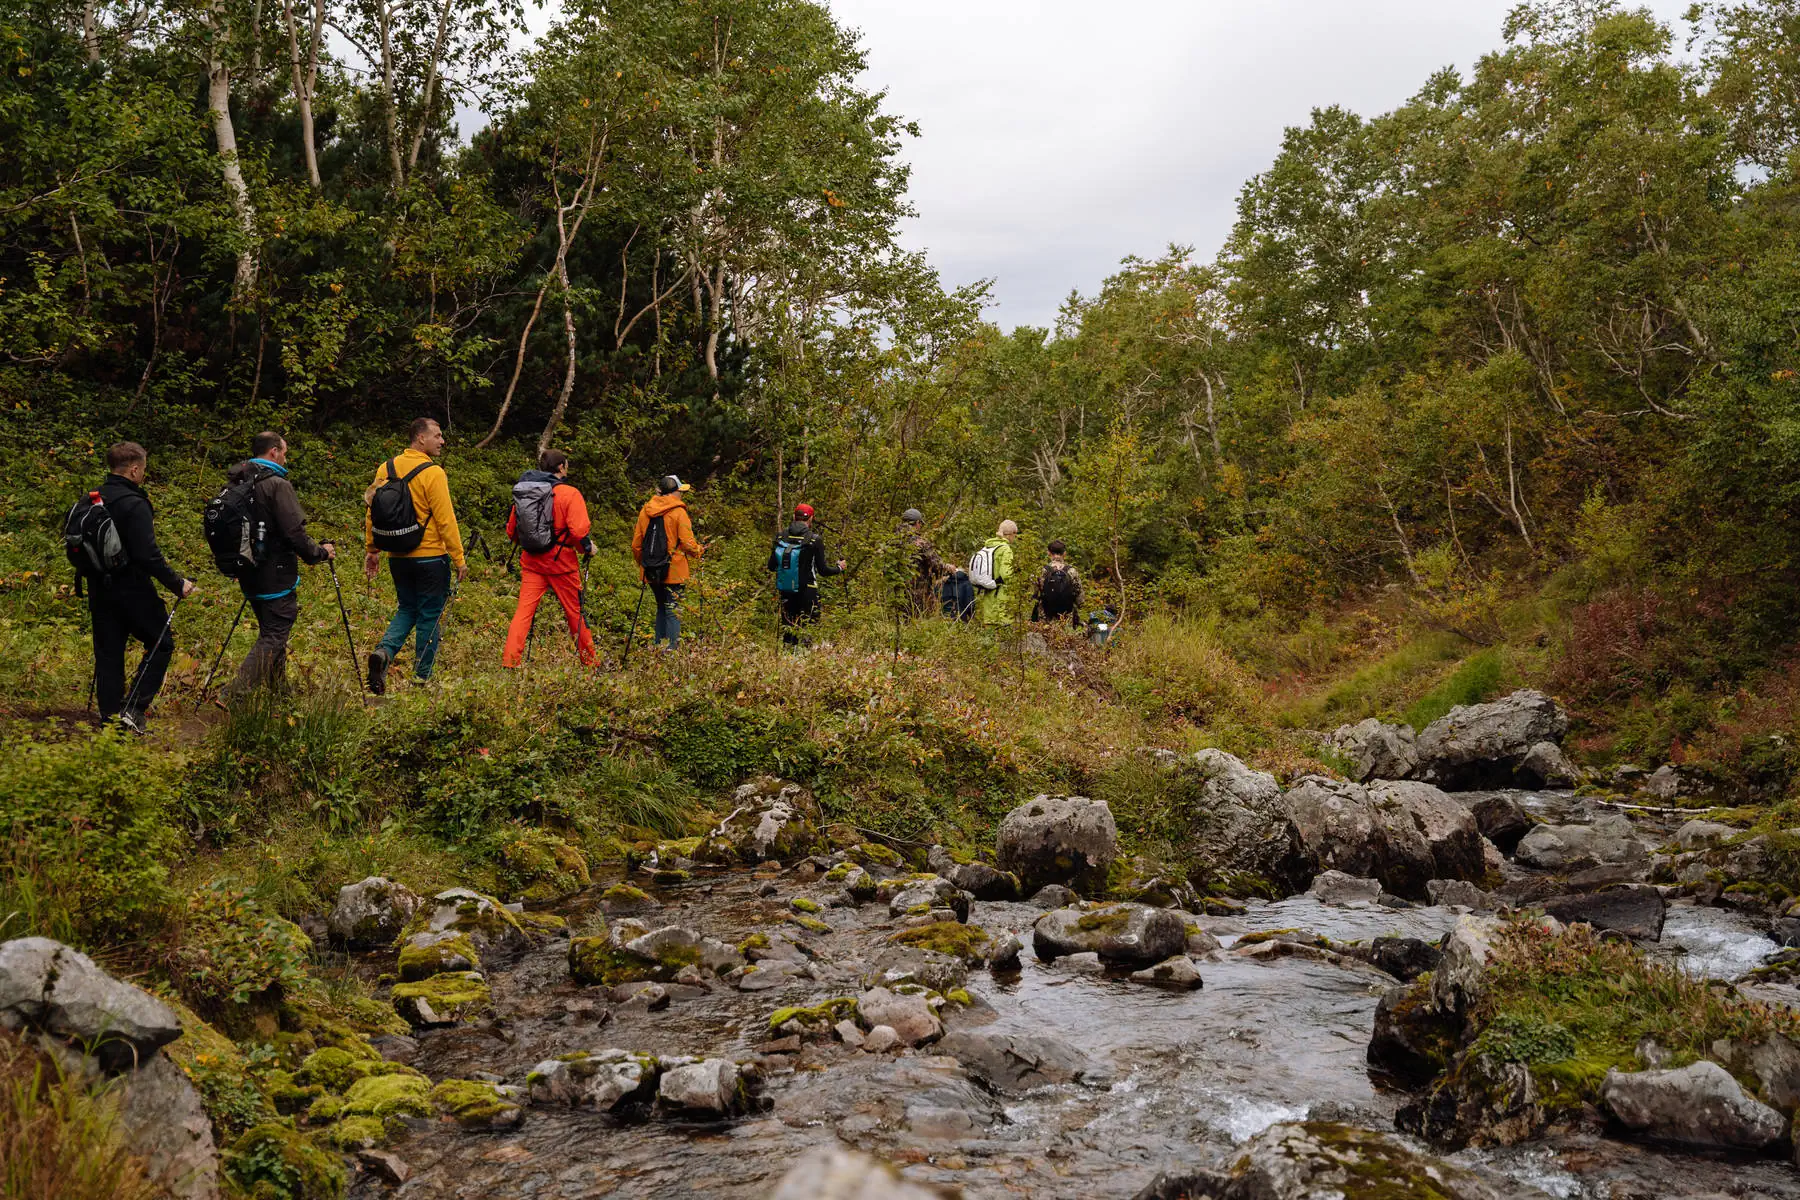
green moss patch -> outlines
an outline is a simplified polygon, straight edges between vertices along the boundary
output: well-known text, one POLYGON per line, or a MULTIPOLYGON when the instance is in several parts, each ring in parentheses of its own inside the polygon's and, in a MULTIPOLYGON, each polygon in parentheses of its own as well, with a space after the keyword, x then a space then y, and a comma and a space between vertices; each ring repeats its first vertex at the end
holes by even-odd
POLYGON ((415 1026, 455 1023, 475 1019, 490 1010, 490 991, 482 977, 475 972, 447 972, 416 982, 399 984, 393 989, 392 998, 396 1010, 415 1026))
POLYGON ((890 936, 888 942, 951 955, 972 963, 984 962, 993 939, 982 927, 955 922, 937 922, 900 931, 890 936))
POLYGON ((770 1015, 768 1027, 771 1034, 775 1034, 790 1022, 795 1022, 804 1028, 816 1032, 822 1032, 842 1020, 855 1018, 859 1009, 855 997, 836 997, 811 1006, 792 1006, 779 1008, 770 1015))
POLYGON ((607 937, 571 938, 568 956, 570 976, 576 983, 586 986, 611 986, 627 982, 663 979, 672 974, 671 970, 656 960, 615 945, 607 937))
POLYGON ((815 901, 804 897, 796 897, 790 900, 790 907, 795 911, 808 914, 817 914, 823 911, 823 907, 815 901))
POLYGON ((851 847, 844 852, 850 861, 864 866, 877 865, 897 870, 904 866, 904 861, 897 852, 888 847, 877 844, 864 842, 851 847))
POLYGON ((405 982, 416 982, 447 971, 467 971, 479 966, 480 958, 475 946, 466 935, 460 934, 424 947, 409 943, 403 946, 398 956, 399 977, 405 982))
POLYGON ((467 1128, 483 1128, 510 1121, 519 1111, 519 1106, 506 1098, 491 1084, 479 1081, 463 1080, 445 1080, 432 1089, 429 1095, 430 1102, 441 1113, 454 1119, 458 1124, 467 1128))
POLYGON ((372 1116, 358 1115, 338 1120, 319 1132, 317 1136, 325 1144, 346 1152, 379 1146, 387 1139, 383 1121, 372 1116))
POLYGON ((832 932, 831 927, 825 922, 814 917, 802 914, 795 914, 788 918, 789 922, 801 928, 810 932, 823 934, 832 932))
POLYGON ((249 1195, 274 1200, 333 1200, 342 1195, 346 1181, 344 1165, 337 1155, 314 1144, 313 1140, 281 1123, 267 1122, 249 1129, 228 1146, 221 1158, 222 1171, 232 1183, 249 1195))

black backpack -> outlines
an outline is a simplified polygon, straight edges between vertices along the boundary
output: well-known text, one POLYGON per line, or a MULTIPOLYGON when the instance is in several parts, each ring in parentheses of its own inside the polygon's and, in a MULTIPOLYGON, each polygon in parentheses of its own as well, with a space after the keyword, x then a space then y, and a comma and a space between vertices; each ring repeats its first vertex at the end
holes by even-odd
POLYGON ((1079 588, 1070 570, 1065 566, 1052 564, 1046 567, 1040 582, 1040 604, 1042 613, 1048 617, 1056 617, 1070 613, 1075 609, 1079 596, 1079 588))
POLYGON ((216 566, 226 577, 239 580, 249 577, 260 563, 267 534, 267 520, 257 511, 256 486, 271 473, 257 469, 242 479, 226 483, 206 506, 202 515, 203 533, 216 566))
POLYGON ((640 547, 639 561, 647 581, 660 584, 666 581, 672 560, 664 519, 667 514, 660 514, 648 519, 640 547))
POLYGON ((129 559, 111 515, 97 490, 88 492, 75 502, 65 519, 64 540, 65 553, 77 575, 77 595, 81 594, 83 580, 104 584, 129 565, 129 559))
POLYGON ((423 471, 436 464, 429 462, 419 465, 402 477, 398 476, 394 460, 390 459, 386 464, 387 479, 374 489, 369 501, 372 542, 377 549, 391 553, 406 554, 416 549, 422 542, 426 525, 430 518, 429 512, 423 522, 418 519, 410 490, 410 482, 423 471))
POLYGON ((554 523, 554 484, 538 481, 520 481, 512 489, 516 536, 519 545, 526 553, 543 554, 550 552, 558 543, 554 523))

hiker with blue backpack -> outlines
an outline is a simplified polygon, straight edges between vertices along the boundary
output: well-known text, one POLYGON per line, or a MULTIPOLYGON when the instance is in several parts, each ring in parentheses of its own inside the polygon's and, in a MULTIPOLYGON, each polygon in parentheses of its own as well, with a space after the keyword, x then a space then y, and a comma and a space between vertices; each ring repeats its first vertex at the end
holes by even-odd
POLYGON ((639 563, 642 582, 652 591, 657 605, 653 628, 653 645, 672 651, 677 647, 681 629, 679 609, 682 595, 691 575, 690 560, 699 560, 705 548, 696 540, 684 497, 693 487, 673 474, 659 480, 657 494, 642 506, 635 522, 632 544, 633 558, 639 563))
POLYGON ((774 542, 766 567, 774 575, 781 608, 782 640, 785 646, 796 647, 803 642, 798 631, 801 626, 817 622, 822 614, 817 580, 842 573, 848 564, 843 560, 829 561, 822 537, 812 526, 815 511, 810 505, 802 503, 795 506, 792 524, 774 542))
POLYGON ((583 666, 596 666, 599 659, 583 613, 581 572, 577 551, 585 558, 594 552, 590 521, 582 494, 565 480, 569 472, 568 454, 551 448, 540 453, 536 468, 525 472, 512 490, 513 505, 505 525, 508 537, 520 546, 520 593, 503 649, 502 666, 518 668, 526 655, 538 605, 547 591, 556 593, 583 666))

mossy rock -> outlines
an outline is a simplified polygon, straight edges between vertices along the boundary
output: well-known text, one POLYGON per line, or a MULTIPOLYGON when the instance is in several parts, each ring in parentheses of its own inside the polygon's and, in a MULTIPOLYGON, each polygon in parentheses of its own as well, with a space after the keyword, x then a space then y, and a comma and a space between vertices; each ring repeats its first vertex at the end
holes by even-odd
POLYGON ((264 1077, 265 1093, 276 1114, 284 1116, 292 1116, 304 1111, 317 1099, 325 1093, 325 1089, 318 1085, 300 1085, 295 1083, 292 1073, 280 1070, 273 1070, 264 1077))
POLYGON ((673 859, 693 859, 705 840, 702 835, 679 839, 674 839, 656 844, 656 851, 659 861, 667 862, 673 859))
POLYGON ((235 1133, 277 1117, 282 1111, 273 1104, 271 1076, 286 1076, 278 1070, 263 1078, 261 1087, 252 1073, 250 1060, 235 1043, 177 1000, 164 1000, 178 1013, 183 1035, 164 1049, 167 1055, 196 1086, 208 1116, 221 1132, 235 1133))
POLYGON ((809 898, 801 897, 795 897, 790 900, 790 908, 797 912, 815 915, 823 911, 823 906, 809 898))
POLYGON ((779 1008, 770 1015, 768 1026, 771 1036, 782 1032, 784 1026, 794 1023, 798 1031, 816 1033, 828 1032, 837 1022, 857 1017, 858 1005, 855 997, 836 997, 811 1006, 791 1006, 779 1008))
POLYGON ((405 940, 418 933, 450 931, 466 934, 482 954, 493 952, 505 954, 523 949, 530 944, 530 938, 520 917, 509 910, 496 898, 465 888, 452 888, 440 893, 423 904, 402 935, 405 940))
POLYGON ((516 827, 503 838, 499 854, 501 880, 527 903, 549 903, 573 894, 591 883, 589 864, 581 851, 559 836, 544 830, 516 827))
POLYGON ((342 1092, 356 1081, 374 1073, 377 1065, 387 1065, 367 1042, 362 1042, 360 1049, 335 1046, 322 1048, 307 1056, 293 1075, 293 1082, 301 1086, 316 1085, 330 1092, 342 1092))
POLYGON ((625 883, 617 883, 606 889, 601 896, 602 907, 607 914, 627 914, 650 911, 661 907, 661 903, 644 890, 625 883))
POLYGON ((660 886, 672 886, 686 883, 692 880, 692 875, 688 870, 672 869, 660 869, 652 872, 651 877, 652 882, 660 886))
POLYGON ((387 1140, 384 1121, 369 1115, 357 1115, 343 1118, 320 1130, 317 1135, 320 1141, 341 1151, 349 1152, 377 1147, 387 1140))
POLYGON ((611 986, 628 982, 662 980, 673 976, 673 971, 656 960, 615 945, 607 936, 571 938, 568 954, 570 979, 584 986, 611 986))
POLYGON ((337 1155, 316 1145, 310 1138, 278 1122, 264 1122, 243 1133, 226 1148, 220 1163, 227 1178, 245 1193, 258 1198, 271 1197, 281 1200, 335 1200, 342 1196, 346 1182, 345 1166, 337 1155))
POLYGON ((852 872, 857 869, 856 864, 845 862, 833 866, 823 877, 823 881, 829 883, 840 883, 848 879, 852 872))
POLYGON ((1082 915, 1075 923, 1075 927, 1082 932, 1116 934, 1124 932, 1131 916, 1130 910, 1114 907, 1107 907, 1082 915))
POLYGON ((888 847, 873 843, 862 842, 845 850, 846 859, 863 866, 877 865, 894 870, 900 870, 905 866, 905 862, 897 852, 888 847))
POLYGON ((437 1111, 453 1119, 463 1128, 490 1128, 516 1124, 521 1114, 521 1107, 501 1094, 495 1086, 486 1082, 466 1080, 445 1080, 430 1091, 430 1101, 437 1111))
POLYGON ((398 984, 392 991, 392 1000, 396 1010, 415 1027, 459 1023, 476 1019, 491 1012, 490 991, 481 975, 474 972, 447 972, 418 982, 398 984))
POLYGON ((526 911, 515 915, 519 923, 528 933, 542 937, 551 937, 568 929, 568 921, 560 915, 546 912, 526 911))
POLYGON ((367 1116, 382 1120, 405 1116, 428 1117, 433 1114, 431 1082, 415 1073, 371 1076, 355 1082, 344 1095, 340 1116, 367 1116))
POLYGON ((397 962, 400 978, 403 982, 416 982, 448 971, 467 971, 475 969, 480 965, 479 952, 466 934, 453 934, 447 937, 440 935, 425 935, 403 946, 399 953, 397 962), (435 936, 443 938, 428 944, 418 944, 423 938, 435 936))
POLYGON ((814 917, 802 914, 794 914, 789 917, 788 921, 807 931, 820 934, 827 934, 832 932, 832 927, 825 922, 814 917))
POLYGON ((736 946, 740 953, 748 956, 752 950, 764 950, 769 949, 772 943, 766 934, 758 932, 750 935, 736 946))
POLYGON ((993 939, 982 927, 956 922, 941 921, 900 931, 887 938, 890 943, 951 955, 971 964, 977 964, 986 960, 993 939))

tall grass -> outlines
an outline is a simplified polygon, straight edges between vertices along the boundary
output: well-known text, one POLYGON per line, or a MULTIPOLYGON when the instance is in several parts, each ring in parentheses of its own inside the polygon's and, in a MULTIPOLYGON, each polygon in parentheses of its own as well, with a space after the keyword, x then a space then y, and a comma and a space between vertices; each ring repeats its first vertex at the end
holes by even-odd
POLYGON ((1421 730, 1459 705, 1471 705, 1489 700, 1499 693, 1505 668, 1504 650, 1500 647, 1491 647, 1466 658, 1450 676, 1407 708, 1403 719, 1416 730, 1421 730))
POLYGON ((92 1094, 83 1080, 62 1074, 52 1062, 12 1034, 0 1030, 0 1200, 152 1200, 166 1193, 148 1178, 141 1163, 123 1150, 114 1099, 92 1094))

